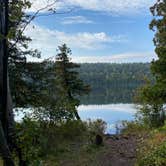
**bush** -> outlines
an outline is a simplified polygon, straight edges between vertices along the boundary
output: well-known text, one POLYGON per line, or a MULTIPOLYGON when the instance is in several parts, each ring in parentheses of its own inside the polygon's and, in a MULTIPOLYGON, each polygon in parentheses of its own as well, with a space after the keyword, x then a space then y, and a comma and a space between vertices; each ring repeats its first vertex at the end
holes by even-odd
POLYGON ((88 132, 92 133, 94 135, 98 135, 96 134, 103 135, 105 132, 107 127, 106 124, 107 126, 106 122, 102 121, 104 120, 98 119, 94 121, 90 120, 88 120, 87 125, 88 132))
POLYGON ((61 122, 56 123, 52 123, 40 121, 34 121, 28 118, 25 118, 22 122, 17 124, 18 142, 18 144, 22 151, 23 152, 23 156, 26 160, 28 165, 39 165, 50 156, 54 156, 55 160, 66 154, 74 153, 76 151, 81 148, 86 147, 91 147, 92 140, 90 143, 89 141, 93 138, 93 144, 97 134, 103 135, 106 128, 106 123, 101 120, 92 121, 84 122, 77 120, 69 120, 61 122))
POLYGON ((165 166, 166 162, 166 141, 164 142, 160 145, 156 147, 154 146, 151 151, 146 154, 144 152, 144 157, 143 157, 139 160, 137 162, 136 166, 165 166))
POLYGON ((60 132, 59 134, 63 136, 64 139, 68 139, 73 140, 74 138, 74 140, 79 137, 82 137, 87 130, 87 128, 84 122, 76 120, 70 120, 64 123, 59 126, 60 128, 60 132))
POLYGON ((122 121, 122 126, 123 126, 121 130, 121 133, 126 134, 144 134, 149 131, 148 125, 147 127, 146 125, 141 123, 137 121, 130 121, 132 122, 126 121, 122 121))
POLYGON ((153 104, 149 105, 142 105, 140 108, 139 112, 137 114, 137 118, 141 121, 146 125, 147 125, 152 128, 156 128, 160 127, 164 125, 164 122, 166 118, 166 115, 162 105, 154 105, 156 104, 152 105, 153 104))
POLYGON ((41 161, 40 157, 41 153, 41 140, 42 140, 40 127, 40 123, 39 123, 28 118, 24 118, 26 119, 23 119, 22 123, 18 123, 16 124, 17 134, 17 144, 20 149, 21 149, 23 156, 24 160, 28 163, 27 164, 34 166, 37 162, 39 166, 40 161, 41 161))
POLYGON ((165 166, 166 160, 166 131, 155 130, 151 133, 151 137, 143 142, 139 149, 138 154, 136 166, 165 166))

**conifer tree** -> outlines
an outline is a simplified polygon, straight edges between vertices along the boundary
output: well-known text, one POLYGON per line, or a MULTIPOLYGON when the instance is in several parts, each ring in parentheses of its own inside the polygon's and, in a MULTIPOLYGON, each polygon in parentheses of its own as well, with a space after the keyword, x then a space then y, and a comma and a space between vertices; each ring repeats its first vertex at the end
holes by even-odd
POLYGON ((151 22, 150 25, 150 29, 156 32, 155 36, 153 40, 156 47, 155 51, 158 57, 158 59, 157 60, 152 62, 151 69, 156 79, 156 83, 155 85, 156 89, 158 87, 157 91, 159 99, 161 103, 162 104, 166 103, 166 0, 158 0, 158 2, 152 7, 151 8, 151 13, 153 14, 154 18, 151 22))
POLYGON ((64 45, 58 47, 58 48, 60 52, 57 54, 56 59, 55 68, 56 74, 56 78, 57 94, 59 98, 60 101, 64 101, 65 103, 64 107, 65 111, 69 112, 71 116, 75 117, 79 120, 80 118, 77 111, 77 107, 79 106, 80 102, 78 98, 80 96, 89 92, 90 89, 88 85, 85 85, 81 79, 80 80, 79 75, 76 69, 80 67, 79 65, 71 62, 69 56, 70 54, 71 56, 71 52, 70 48, 68 48, 66 44, 62 44, 64 45))
POLYGON ((150 9, 153 16, 154 17, 149 26, 150 29, 156 32, 153 40, 154 42, 155 48, 156 46, 155 51, 158 57, 158 59, 157 60, 153 60, 151 64, 151 70, 155 78, 155 83, 151 83, 149 82, 146 86, 142 88, 140 95, 140 97, 143 103, 143 108, 142 106, 141 113, 142 113, 145 120, 148 124, 153 127, 157 127, 163 125, 165 120, 166 120, 166 111, 164 107, 164 104, 166 104, 166 0, 157 0, 157 2, 150 9))

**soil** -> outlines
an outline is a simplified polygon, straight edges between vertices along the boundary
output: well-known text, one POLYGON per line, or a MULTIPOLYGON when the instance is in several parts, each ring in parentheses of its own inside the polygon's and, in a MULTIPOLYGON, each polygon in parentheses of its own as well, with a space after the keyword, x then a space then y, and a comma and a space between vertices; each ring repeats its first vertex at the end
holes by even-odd
POLYGON ((140 139, 139 140, 138 136, 132 135, 106 135, 105 138, 104 145, 107 149, 106 151, 98 156, 99 157, 98 159, 103 162, 101 162, 101 166, 134 166, 136 158, 136 153, 137 145, 140 139))

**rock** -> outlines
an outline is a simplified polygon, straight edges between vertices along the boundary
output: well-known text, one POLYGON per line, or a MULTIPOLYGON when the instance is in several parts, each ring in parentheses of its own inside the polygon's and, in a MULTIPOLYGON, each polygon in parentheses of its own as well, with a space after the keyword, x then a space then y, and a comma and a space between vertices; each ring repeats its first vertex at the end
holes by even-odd
POLYGON ((101 135, 96 135, 95 144, 98 145, 102 145, 103 141, 103 139, 101 135))

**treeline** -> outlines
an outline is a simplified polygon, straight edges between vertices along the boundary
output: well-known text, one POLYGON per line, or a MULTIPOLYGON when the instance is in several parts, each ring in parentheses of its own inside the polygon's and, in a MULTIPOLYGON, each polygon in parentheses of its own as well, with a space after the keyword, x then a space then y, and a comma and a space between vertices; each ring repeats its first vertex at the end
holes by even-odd
MULTIPOLYGON (((90 86, 91 92, 87 95, 80 97, 81 104, 99 104, 122 103, 132 103, 136 90, 144 84, 146 79, 154 80, 150 70, 150 63, 130 63, 122 64, 100 63, 84 63, 79 65, 81 67, 76 69, 79 74, 81 80, 83 80, 86 84, 90 86)), ((23 106, 22 104, 24 103, 23 98, 25 98, 26 103, 30 103, 34 101, 36 105, 37 103, 36 101, 43 103, 44 98, 46 98, 45 89, 54 89, 52 86, 56 86, 53 83, 53 78, 55 77, 54 68, 54 62, 44 62, 40 63, 29 63, 25 64, 24 68, 24 72, 21 77, 12 79, 11 82, 13 82, 12 89, 13 95, 13 99, 17 106, 23 106), (16 85, 20 85, 20 81, 24 88, 20 88, 16 85), (31 94, 35 94, 33 100, 31 94), (25 91, 27 95, 24 95, 25 91), (31 95, 31 98, 27 97, 31 95), (34 99, 37 97, 39 99, 34 99)), ((13 76, 15 72, 14 69, 11 69, 11 73, 13 76)), ((56 95, 56 91, 54 90, 54 95, 56 95)))
POLYGON ((133 101, 133 96, 135 95, 135 91, 141 86, 145 83, 147 78, 153 81, 153 77, 150 70, 150 64, 148 63, 125 63, 121 64, 101 63, 84 63, 86 64, 81 64, 81 66, 79 69, 80 76, 82 80, 91 86, 91 92, 88 96, 84 96, 81 98, 82 104, 99 104, 120 103, 132 103, 133 101))

